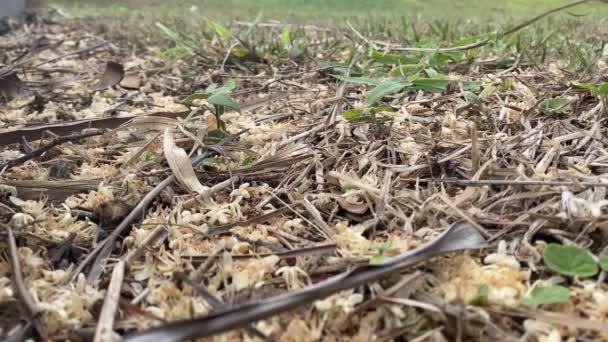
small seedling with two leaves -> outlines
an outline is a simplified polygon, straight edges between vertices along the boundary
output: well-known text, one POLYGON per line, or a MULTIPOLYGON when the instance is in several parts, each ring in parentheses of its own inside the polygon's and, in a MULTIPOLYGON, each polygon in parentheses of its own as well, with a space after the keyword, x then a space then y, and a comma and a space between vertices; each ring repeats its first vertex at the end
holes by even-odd
POLYGON ((384 133, 389 132, 393 122, 392 118, 384 116, 378 115, 379 113, 386 112, 394 112, 395 110, 388 106, 379 106, 375 107, 361 109, 352 109, 345 111, 342 115, 346 120, 351 121, 368 121, 376 125, 379 131, 384 133), (385 125, 388 121, 390 127, 386 128, 385 125))
POLYGON ((385 241, 378 246, 376 254, 370 258, 369 263, 370 265, 378 264, 384 261, 386 257, 385 254, 386 250, 388 250, 391 246, 391 242, 389 241, 385 241))
POLYGON ((228 80, 222 87, 215 84, 210 85, 203 93, 197 93, 189 96, 185 99, 190 102, 199 99, 206 99, 209 104, 213 105, 213 109, 204 104, 203 107, 212 112, 215 116, 217 124, 217 129, 213 130, 207 134, 211 137, 222 138, 226 136, 226 124, 220 117, 225 113, 226 108, 230 108, 240 113, 241 112, 240 105, 231 96, 231 92, 236 86, 236 82, 233 80, 228 80))
POLYGON ((479 305, 483 304, 483 302, 487 300, 489 293, 489 287, 487 284, 483 284, 478 287, 476 294, 473 297, 469 302, 469 304, 474 305, 479 305))

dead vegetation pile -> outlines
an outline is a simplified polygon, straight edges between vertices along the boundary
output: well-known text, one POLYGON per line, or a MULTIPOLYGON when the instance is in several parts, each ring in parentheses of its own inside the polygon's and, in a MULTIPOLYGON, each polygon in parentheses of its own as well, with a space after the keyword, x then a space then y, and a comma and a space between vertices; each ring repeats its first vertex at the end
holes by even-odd
MULTIPOLYGON (((111 340, 120 335, 128 341, 175 340, 221 333, 224 339, 300 341, 333 340, 518 340, 523 336, 552 341, 576 337, 590 340, 608 337, 608 294, 604 272, 560 273, 542 256, 551 242, 578 246, 598 255, 606 245, 608 166, 604 97, 598 77, 573 86, 574 76, 555 65, 531 66, 504 54, 450 61, 443 77, 425 69, 427 79, 395 79, 379 82, 373 70, 369 78, 353 74, 399 56, 382 53, 368 60, 366 49, 344 50, 327 31, 309 34, 310 43, 335 47, 315 53, 316 61, 352 53, 350 64, 315 63, 283 37, 285 55, 255 58, 246 42, 224 44, 220 26, 215 37, 199 41, 205 51, 175 35, 176 46, 191 57, 170 60, 154 47, 135 55, 63 18, 51 17, 14 29, 0 38, 0 145, 0 233, 2 237, 0 267, 1 336, 17 340, 27 337, 111 340), (543 300, 533 290, 566 288, 568 296, 543 300), (218 54, 217 65, 207 53, 218 54)), ((387 76, 400 76, 410 63, 392 60, 397 66, 387 76)), ((386 51, 394 48, 361 36, 363 41, 386 51)), ((594 66, 605 72, 604 58, 594 66)), ((572 254, 573 263, 585 264, 572 254)))

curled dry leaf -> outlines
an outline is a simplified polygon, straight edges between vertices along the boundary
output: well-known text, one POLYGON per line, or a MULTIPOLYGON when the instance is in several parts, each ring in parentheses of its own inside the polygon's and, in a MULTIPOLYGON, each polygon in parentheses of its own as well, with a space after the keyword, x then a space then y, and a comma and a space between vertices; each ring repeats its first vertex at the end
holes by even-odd
POLYGON ((336 197, 338 203, 339 203, 340 207, 349 212, 355 214, 361 215, 368 211, 368 205, 363 200, 356 196, 351 196, 350 198, 336 197))
POLYGON ((110 61, 111 62, 107 62, 106 68, 104 72, 99 79, 95 84, 91 86, 91 91, 95 92, 109 88, 121 82, 124 76, 124 70, 123 66, 119 63, 110 61))
POLYGON ((176 146, 171 128, 166 128, 164 132, 163 142, 163 146, 165 157, 173 173, 180 184, 190 191, 202 194, 207 190, 199 181, 195 173, 190 160, 184 150, 176 146))

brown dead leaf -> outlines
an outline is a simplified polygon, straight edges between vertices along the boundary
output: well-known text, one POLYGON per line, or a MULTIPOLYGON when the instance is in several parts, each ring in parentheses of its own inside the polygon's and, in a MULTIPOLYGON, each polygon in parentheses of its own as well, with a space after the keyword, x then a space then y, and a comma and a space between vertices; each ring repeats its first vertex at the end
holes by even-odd
POLYGON ((120 83, 120 86, 123 88, 132 90, 136 90, 140 88, 142 83, 141 79, 137 74, 133 73, 129 73, 124 76, 124 77, 120 83))
POLYGON ((206 189, 199 181, 195 173, 190 160, 184 150, 176 145, 174 139, 173 134, 170 128, 166 128, 164 132, 163 142, 163 146, 165 157, 173 173, 180 184, 190 191, 201 194, 205 193, 206 189))
POLYGON ((106 68, 104 72, 101 76, 99 80, 95 84, 91 86, 91 91, 95 92, 109 88, 121 82, 124 76, 124 68, 120 63, 109 61, 106 66, 106 68))
POLYGON ((341 197, 337 197, 336 199, 340 206, 340 207, 349 212, 355 214, 359 215, 363 214, 368 211, 368 207, 364 201, 359 199, 355 202, 350 201, 346 198, 341 197))

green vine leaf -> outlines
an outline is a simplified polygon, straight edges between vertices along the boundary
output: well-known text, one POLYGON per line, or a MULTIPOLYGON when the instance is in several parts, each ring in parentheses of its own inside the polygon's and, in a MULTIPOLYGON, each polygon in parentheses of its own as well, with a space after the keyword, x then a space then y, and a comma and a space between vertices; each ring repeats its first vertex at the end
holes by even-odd
POLYGON ((366 105, 371 105, 375 103, 382 98, 387 95, 398 92, 407 87, 413 85, 410 81, 403 79, 392 79, 379 84, 369 93, 367 98, 365 102, 366 105))
POLYGON ((571 295, 570 289, 560 286, 549 286, 547 287, 535 286, 532 290, 529 297, 524 298, 520 301, 524 304, 529 305, 539 305, 546 304, 559 303, 567 301, 571 295))
POLYGON ((547 244, 544 251, 543 258, 546 265, 552 270, 562 274, 571 276, 588 277, 595 275, 598 271, 598 266, 588 251, 577 246, 554 244, 547 244))

